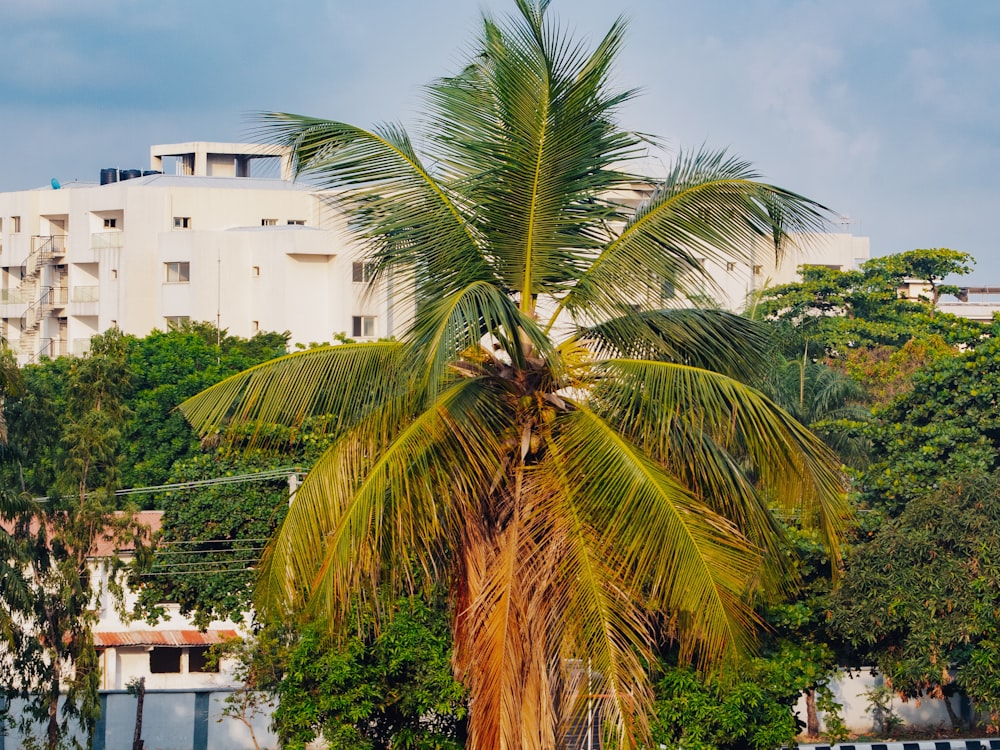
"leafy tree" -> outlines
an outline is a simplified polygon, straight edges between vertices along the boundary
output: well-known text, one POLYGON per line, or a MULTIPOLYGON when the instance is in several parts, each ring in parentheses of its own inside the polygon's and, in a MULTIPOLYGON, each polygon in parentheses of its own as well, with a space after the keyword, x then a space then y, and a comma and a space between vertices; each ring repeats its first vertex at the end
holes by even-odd
MULTIPOLYGON (((157 485, 167 481, 173 462, 197 453, 198 438, 176 408, 184 399, 231 374, 285 353, 286 334, 260 333, 249 339, 231 336, 205 323, 196 323, 166 332, 155 331, 145 338, 115 333, 121 341, 124 377, 118 387, 123 414, 117 464, 121 484, 127 487, 157 485)), ((46 495, 55 491, 56 476, 64 459, 65 445, 59 441, 69 409, 69 383, 77 358, 63 357, 23 368, 24 387, 12 393, 7 402, 11 443, 23 457, 22 474, 10 479, 34 495, 46 495)))
POLYGON ((800 728, 791 709, 809 682, 794 670, 795 656, 785 658, 756 659, 744 665, 738 675, 701 675, 686 666, 669 669, 656 685, 657 701, 653 719, 653 739, 657 747, 691 750, 762 750, 792 744, 800 728))
POLYGON ((958 289, 937 284, 942 274, 967 273, 972 259, 967 254, 949 250, 916 250, 867 260, 858 270, 843 271, 817 266, 804 266, 801 270, 803 282, 781 285, 763 290, 752 309, 755 317, 769 320, 780 334, 786 357, 820 359, 828 355, 842 358, 852 351, 886 347, 895 350, 911 340, 939 334, 951 345, 972 343, 982 333, 982 326, 978 323, 935 311, 934 306, 940 293, 958 289), (910 278, 924 279, 933 290, 933 300, 910 300, 899 294, 904 281, 910 278))
POLYGON ((1000 397, 1000 342, 994 326, 992 334, 973 348, 946 358, 938 358, 913 376, 912 390, 875 413, 876 420, 869 430, 873 447, 872 463, 858 483, 862 501, 869 507, 897 516, 914 499, 937 489, 943 481, 987 474, 1000 467, 1000 417, 996 406, 1000 397))
POLYGON ((919 249, 872 259, 865 264, 866 270, 880 272, 888 278, 905 279, 915 279, 925 282, 930 291, 930 297, 925 298, 930 304, 931 313, 943 294, 956 295, 960 294, 960 288, 955 285, 940 283, 950 276, 959 275, 966 275, 972 271, 974 260, 970 254, 945 248, 919 249))
POLYGON ((391 611, 384 627, 377 628, 362 607, 354 611, 363 617, 355 631, 339 639, 331 635, 328 625, 313 622, 299 629, 277 673, 281 677, 271 686, 280 703, 273 714, 273 723, 284 747, 301 748, 321 736, 333 746, 347 750, 388 750, 399 746, 421 750, 456 750, 464 746, 466 706, 464 689, 452 678, 450 661, 451 643, 443 597, 433 598, 431 606, 419 600, 401 599, 388 605, 391 611))
POLYGON ((379 280, 391 273, 396 289, 409 289, 416 314, 403 340, 316 348, 276 360, 219 383, 181 407, 199 429, 210 433, 233 420, 251 425, 296 424, 304 415, 325 414, 335 442, 311 470, 273 544, 260 581, 260 609, 278 616, 307 606, 342 626, 358 593, 373 602, 381 585, 395 594, 447 581, 451 587, 456 674, 470 690, 469 742, 473 748, 538 748, 558 745, 586 698, 575 688, 582 659, 606 686, 600 709, 609 741, 630 748, 647 741, 652 692, 644 669, 657 637, 657 613, 670 616, 682 656, 709 662, 741 653, 749 644, 754 618, 749 596, 786 581, 771 504, 798 507, 834 544, 845 517, 837 462, 819 439, 741 380, 756 375, 764 342, 755 324, 720 312, 662 310, 664 282, 683 290, 702 273, 698 258, 739 256, 759 238, 818 227, 823 209, 798 195, 761 182, 745 163, 718 153, 681 154, 669 177, 652 185, 637 206, 616 200, 639 180, 620 166, 645 152, 640 138, 617 127, 613 115, 632 93, 612 90, 608 77, 624 31, 618 22, 589 54, 544 17, 548 2, 518 1, 519 16, 503 23, 489 17, 466 69, 431 86, 425 162, 399 126, 369 129, 281 113, 266 117, 270 135, 292 147, 298 170, 332 189, 379 280))
MULTIPOLYGON (((943 482, 937 491, 912 499, 898 517, 885 523, 850 559, 848 571, 832 610, 834 627, 855 644, 867 658, 884 672, 888 686, 905 697, 945 697, 960 688, 975 702, 995 715, 1000 708, 1000 588, 1000 478, 996 474, 943 482)), ((956 729, 961 724, 946 702, 956 729)))
POLYGON ((28 733, 38 721, 45 725, 45 746, 51 750, 61 746, 67 736, 70 720, 75 720, 91 740, 100 709, 98 700, 99 670, 91 629, 97 618, 92 560, 97 545, 133 547, 141 530, 135 527, 129 514, 115 514, 114 490, 117 482, 117 454, 126 413, 122 397, 128 386, 124 340, 115 330, 93 340, 91 354, 70 364, 65 393, 67 410, 59 437, 61 449, 55 469, 55 495, 23 505, 6 545, 6 567, 13 580, 5 589, 5 604, 11 611, 3 623, 11 654, 2 683, 27 701, 21 727, 28 733), (65 687, 65 699, 60 719, 59 699, 65 687))
POLYGON ((150 486, 166 482, 174 462, 195 455, 199 443, 190 427, 176 408, 182 401, 224 378, 245 368, 285 354, 288 334, 260 333, 249 339, 232 336, 208 323, 192 323, 167 332, 155 331, 147 336, 129 341, 128 367, 132 380, 132 394, 129 399, 132 416, 125 428, 125 449, 123 453, 123 483, 127 486, 150 486))
POLYGON ((134 572, 143 582, 136 605, 136 614, 154 620, 162 616, 161 602, 178 603, 182 614, 193 615, 194 624, 204 627, 214 619, 227 618, 240 623, 250 610, 255 571, 266 541, 272 536, 285 514, 289 497, 289 475, 299 470, 290 468, 287 456, 259 455, 239 457, 218 453, 200 455, 177 462, 170 483, 210 482, 205 485, 171 491, 160 498, 165 507, 161 533, 151 541, 151 554, 137 556, 134 572), (241 481, 223 481, 265 472, 272 473, 269 478, 255 477, 241 481))

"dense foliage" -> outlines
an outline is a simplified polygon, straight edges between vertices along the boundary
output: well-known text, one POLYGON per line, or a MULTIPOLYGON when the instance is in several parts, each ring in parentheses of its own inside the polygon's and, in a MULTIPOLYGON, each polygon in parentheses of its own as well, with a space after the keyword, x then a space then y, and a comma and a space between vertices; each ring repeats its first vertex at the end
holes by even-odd
MULTIPOLYGON (((284 334, 261 333, 248 340, 230 336, 207 324, 194 324, 166 332, 155 331, 143 339, 113 331, 95 339, 96 355, 81 361, 66 356, 22 368, 24 390, 10 396, 5 403, 10 443, 23 458, 19 473, 10 481, 36 497, 60 491, 57 480, 60 468, 66 462, 71 438, 62 439, 73 396, 70 390, 75 362, 92 361, 91 367, 111 368, 107 352, 99 354, 100 342, 115 337, 118 374, 104 377, 105 387, 113 387, 121 419, 108 449, 115 459, 107 469, 113 471, 115 488, 154 485, 167 482, 174 461, 196 454, 199 440, 175 407, 189 396, 235 372, 284 353, 287 339, 284 334)), ((100 417, 83 417, 76 429, 84 429, 87 420, 100 417)))
POLYGON ((859 487, 863 501, 870 507, 895 515, 901 513, 911 501, 939 488, 945 480, 968 478, 990 473, 1000 466, 1000 349, 999 330, 995 324, 975 347, 937 359, 913 375, 911 390, 876 412, 876 420, 869 430, 872 441, 872 464, 862 477, 859 487))
POLYGON ((405 599, 381 604, 391 610, 379 630, 369 616, 358 614, 357 629, 338 639, 323 622, 302 626, 292 637, 272 689, 280 702, 274 713, 274 726, 285 747, 300 748, 321 736, 332 746, 346 750, 385 750, 401 747, 417 750, 456 750, 465 746, 465 691, 451 674, 451 638, 443 599, 436 597, 430 606, 419 599, 405 599))
POLYGON ((851 557, 849 570, 833 609, 834 627, 861 649, 862 657, 879 666, 892 689, 906 697, 943 696, 959 688, 981 707, 996 714, 1000 706, 1000 539, 1000 477, 993 475, 941 481, 935 489, 910 500, 897 518, 888 521, 851 557))

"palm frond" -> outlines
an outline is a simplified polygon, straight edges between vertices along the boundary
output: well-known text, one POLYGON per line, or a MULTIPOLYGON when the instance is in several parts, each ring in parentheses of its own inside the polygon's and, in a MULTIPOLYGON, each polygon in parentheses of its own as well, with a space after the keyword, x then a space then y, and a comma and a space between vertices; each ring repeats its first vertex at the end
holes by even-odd
POLYGON ((284 113, 263 113, 258 116, 264 138, 291 148, 297 173, 315 179, 321 187, 331 191, 329 201, 349 215, 352 234, 367 250, 370 261, 375 264, 375 280, 392 268, 413 294, 424 296, 451 292, 474 280, 495 280, 480 248, 479 232, 468 218, 468 201, 436 179, 420 160, 403 128, 389 124, 370 131, 343 123, 284 113))
POLYGON ((789 191, 761 182, 748 163, 719 152, 703 151, 680 155, 667 179, 655 185, 649 197, 641 203, 617 236, 609 242, 561 303, 558 313, 564 309, 574 316, 586 313, 602 317, 635 302, 661 296, 664 283, 668 283, 689 294, 692 281, 712 283, 704 274, 702 258, 724 262, 728 260, 749 260, 760 238, 786 238, 789 232, 817 231, 824 226, 824 206, 789 191))
POLYGON ((603 529, 593 527, 572 500, 574 489, 558 444, 550 440, 547 444, 549 458, 537 470, 545 477, 538 483, 549 486, 536 510, 537 519, 544 519, 549 528, 532 530, 535 535, 546 539, 558 558, 545 595, 548 607, 549 639, 561 645, 557 652, 562 662, 556 673, 562 675, 560 715, 562 737, 578 725, 585 710, 595 707, 607 734, 614 737, 617 746, 636 746, 649 735, 646 717, 653 701, 645 665, 653 662, 651 623, 643 602, 636 600, 633 586, 623 585, 620 574, 625 565, 603 539, 603 529))
POLYGON ((474 61, 461 75, 440 80, 430 88, 431 113, 429 143, 433 154, 448 171, 450 184, 458 186, 476 208, 476 223, 491 240, 489 254, 499 279, 520 295, 522 309, 531 310, 537 295, 565 290, 606 239, 601 226, 618 214, 603 198, 605 189, 627 178, 613 166, 635 155, 638 139, 614 126, 613 113, 633 93, 608 91, 610 66, 621 44, 623 23, 616 23, 590 56, 541 20, 542 10, 523 3, 522 17, 503 25, 488 20, 474 61))
POLYGON ((321 347, 291 354, 255 366, 222 381, 183 402, 178 408, 202 435, 228 427, 245 426, 251 430, 250 443, 268 440, 266 429, 276 425, 299 427, 308 417, 326 417, 326 430, 336 433, 351 426, 376 407, 400 392, 400 383, 396 374, 402 366, 404 349, 397 341, 321 347))
MULTIPOLYGON (((601 413, 612 415, 620 429, 652 456, 666 461, 684 461, 693 475, 707 470, 696 463, 698 453, 688 456, 671 443, 676 433, 672 424, 678 423, 701 432, 749 465, 742 472, 752 474, 758 487, 780 509, 801 514, 803 523, 819 525, 835 562, 840 560, 837 541, 849 521, 844 482, 836 456, 808 429, 754 389, 723 375, 681 364, 615 358, 600 365, 607 375, 602 381, 597 398, 601 413)), ((708 486, 719 484, 706 475, 704 480, 708 486)))
POLYGON ((746 381, 761 376, 769 362, 765 356, 770 346, 768 329, 763 325, 726 311, 694 308, 636 311, 630 309, 619 315, 592 326, 580 329, 576 337, 585 341, 598 357, 624 356, 630 358, 665 360, 712 370, 746 381))
POLYGON ((574 490, 571 500, 588 525, 598 531, 604 547, 598 553, 607 560, 621 560, 618 583, 637 598, 644 596, 649 607, 687 616, 690 626, 681 636, 682 652, 712 663, 725 656, 731 657, 750 647, 750 625, 756 620, 744 601, 759 566, 759 554, 732 523, 698 501, 681 483, 648 458, 617 429, 581 404, 578 409, 562 416, 556 436, 567 476, 574 490))
POLYGON ((463 379, 441 393, 431 407, 412 418, 407 399, 391 401, 374 411, 341 438, 317 461, 298 491, 286 518, 270 546, 258 587, 258 604, 264 611, 281 612, 306 606, 335 622, 344 614, 354 595, 361 593, 374 599, 376 586, 384 577, 403 590, 414 571, 422 571, 429 584, 446 542, 453 537, 455 519, 451 517, 456 498, 477 497, 495 473, 500 449, 496 442, 503 420, 504 403, 489 380, 463 379))
POLYGON ((414 369, 418 392, 436 393, 449 368, 464 356, 470 365, 486 358, 496 365, 524 369, 527 364, 526 357, 552 359, 551 342, 538 328, 532 319, 524 315, 507 295, 492 285, 482 282, 476 282, 454 294, 428 303, 419 309, 407 338, 408 353, 406 361, 417 365, 414 369), (494 347, 503 354, 494 354, 494 347))

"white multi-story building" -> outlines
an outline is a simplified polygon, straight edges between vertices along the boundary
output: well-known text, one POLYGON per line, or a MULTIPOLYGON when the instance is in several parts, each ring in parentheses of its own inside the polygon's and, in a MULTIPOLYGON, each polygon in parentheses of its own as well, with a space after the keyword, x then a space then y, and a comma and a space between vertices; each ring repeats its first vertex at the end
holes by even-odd
POLYGON ((292 344, 329 341, 339 332, 362 340, 393 335, 392 308, 384 294, 369 293, 362 264, 354 265, 354 251, 345 238, 343 220, 326 205, 321 194, 288 179, 250 177, 250 161, 268 156, 281 159, 283 177, 288 175, 288 159, 277 150, 250 144, 187 143, 151 147, 151 170, 101 170, 101 184, 76 184, 0 194, 0 331, 21 362, 86 351, 91 336, 113 327, 139 336, 189 320, 214 322, 231 334, 248 337, 259 331, 289 331, 292 344), (173 157, 178 174, 162 174, 164 157, 173 157))
POLYGON ((752 301, 754 296, 766 287, 801 281, 799 270, 804 265, 819 266, 842 271, 854 269, 871 257, 869 239, 845 233, 811 233, 793 235, 777 256, 772 242, 762 238, 747 259, 741 261, 706 259, 703 264, 714 284, 705 284, 704 293, 723 307, 735 311, 743 311, 752 301))
MULTIPOLYGON (((0 194, 0 333, 23 364, 44 356, 85 353, 91 337, 114 326, 138 337, 188 321, 210 321, 234 335, 248 337, 259 331, 289 331, 291 345, 330 341, 339 333, 361 340, 395 336, 409 318, 409 307, 396 295, 368 287, 367 268, 348 239, 343 217, 331 209, 321 193, 291 181, 288 154, 271 145, 194 142, 151 147, 149 171, 101 169, 100 183, 80 183, 0 194), (280 178, 251 177, 251 162, 267 158, 280 161, 280 178), (175 174, 163 174, 172 159, 175 174)), ((764 240, 746 260, 730 261, 708 258, 702 262, 714 282, 704 284, 704 296, 728 309, 742 311, 750 294, 766 285, 796 280, 798 267, 808 262, 848 270, 869 257, 868 239, 844 234, 801 235, 780 261, 764 240)), ((641 185, 618 196, 626 203, 638 201, 649 187, 641 185)))

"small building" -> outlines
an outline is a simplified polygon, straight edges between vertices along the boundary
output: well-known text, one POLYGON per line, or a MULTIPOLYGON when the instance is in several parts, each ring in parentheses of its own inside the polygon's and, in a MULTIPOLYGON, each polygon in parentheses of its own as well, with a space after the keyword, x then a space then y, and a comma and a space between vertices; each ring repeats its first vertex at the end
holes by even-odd
MULTIPOLYGON (((237 685, 232 675, 231 663, 226 659, 212 659, 209 652, 212 647, 244 635, 232 621, 214 621, 202 630, 195 626, 176 604, 163 604, 164 616, 153 626, 142 620, 124 619, 120 613, 132 611, 138 598, 133 586, 126 587, 123 601, 117 602, 108 583, 108 571, 100 561, 114 555, 127 560, 132 550, 113 549, 107 541, 99 540, 93 553, 95 592, 99 598, 98 621, 92 629, 101 669, 101 690, 124 690, 138 678, 145 678, 146 689, 181 689, 186 690, 231 688, 237 685)), ((135 522, 147 527, 153 535, 161 529, 163 511, 142 511, 136 514, 135 522)))

